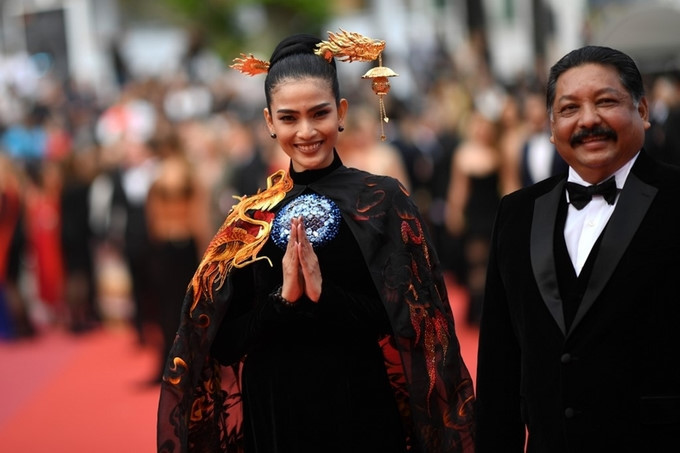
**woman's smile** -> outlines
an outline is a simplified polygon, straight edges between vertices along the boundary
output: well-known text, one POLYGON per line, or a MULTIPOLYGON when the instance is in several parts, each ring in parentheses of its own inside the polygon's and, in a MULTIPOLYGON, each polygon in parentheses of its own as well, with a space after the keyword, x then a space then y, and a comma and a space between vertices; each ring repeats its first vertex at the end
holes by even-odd
POLYGON ((318 151, 323 143, 323 141, 318 141, 313 143, 299 144, 295 145, 301 152, 309 154, 310 153, 314 153, 318 151))
POLYGON ((338 128, 343 122, 347 107, 347 101, 343 99, 336 103, 333 93, 327 82, 319 78, 308 77, 301 79, 294 79, 281 82, 272 92, 270 107, 263 112, 270 132, 275 134, 280 147, 291 159, 294 171, 325 168, 333 161, 334 149, 338 136, 338 128))

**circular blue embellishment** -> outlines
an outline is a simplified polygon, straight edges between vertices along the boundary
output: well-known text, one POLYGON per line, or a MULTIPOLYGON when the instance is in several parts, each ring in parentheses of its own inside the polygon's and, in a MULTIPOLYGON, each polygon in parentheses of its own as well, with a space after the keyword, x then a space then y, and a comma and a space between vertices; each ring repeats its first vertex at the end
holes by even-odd
POLYGON ((317 194, 305 194, 296 198, 283 207, 276 215, 272 224, 271 237, 278 247, 285 250, 290 236, 290 225, 293 218, 302 217, 308 239, 315 249, 328 243, 335 238, 339 230, 341 219, 340 211, 336 204, 328 198, 317 194))

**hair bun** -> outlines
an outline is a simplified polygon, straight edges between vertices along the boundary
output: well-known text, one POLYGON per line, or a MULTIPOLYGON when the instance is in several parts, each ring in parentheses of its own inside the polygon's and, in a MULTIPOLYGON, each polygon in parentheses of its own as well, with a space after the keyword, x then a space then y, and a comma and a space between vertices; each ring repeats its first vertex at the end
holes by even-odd
POLYGON ((278 61, 289 56, 297 54, 314 54, 317 46, 321 41, 318 37, 308 34, 296 34, 286 38, 280 42, 274 50, 269 61, 271 67, 278 61))

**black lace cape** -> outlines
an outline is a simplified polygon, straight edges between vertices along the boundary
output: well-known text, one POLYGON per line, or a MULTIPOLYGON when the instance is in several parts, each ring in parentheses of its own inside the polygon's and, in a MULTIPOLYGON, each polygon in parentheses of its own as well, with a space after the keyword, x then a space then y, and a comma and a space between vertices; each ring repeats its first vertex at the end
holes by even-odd
MULTIPOLYGON (((417 209, 403 187, 394 179, 340 166, 328 175, 309 185, 309 189, 335 200, 359 245, 391 321, 393 334, 382 341, 385 363, 407 429, 412 450, 431 453, 473 452, 472 423, 473 386, 469 373, 461 357, 446 289, 436 253, 430 246, 429 235, 417 209)), ((223 285, 216 285, 213 300, 201 298, 195 306, 191 287, 187 292, 182 310, 180 325, 166 368, 161 388, 158 416, 158 451, 163 453, 192 452, 242 452, 240 377, 241 361, 225 368, 209 355, 210 346, 230 302, 231 282, 228 275, 223 285)), ((295 185, 281 203, 285 203, 301 193, 307 186, 295 185)))

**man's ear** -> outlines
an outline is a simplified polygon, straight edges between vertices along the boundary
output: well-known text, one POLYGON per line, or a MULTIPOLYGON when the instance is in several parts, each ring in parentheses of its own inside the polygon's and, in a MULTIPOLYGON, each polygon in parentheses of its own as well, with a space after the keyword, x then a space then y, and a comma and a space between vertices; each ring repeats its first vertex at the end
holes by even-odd
POLYGON ((644 95, 640 100, 637 107, 638 112, 643 120, 644 129, 646 130, 650 128, 651 124, 649 120, 649 112, 648 101, 644 95))
POLYGON ((554 129, 552 121, 551 120, 550 127, 550 135, 549 139, 550 141, 553 145, 555 144, 554 133, 554 129))

